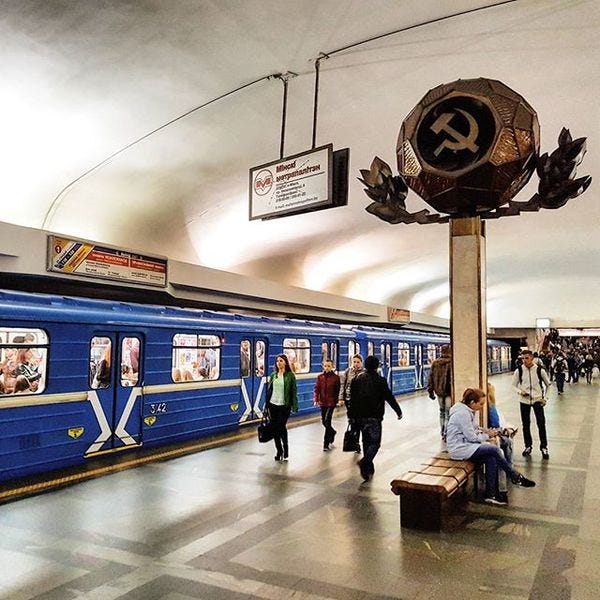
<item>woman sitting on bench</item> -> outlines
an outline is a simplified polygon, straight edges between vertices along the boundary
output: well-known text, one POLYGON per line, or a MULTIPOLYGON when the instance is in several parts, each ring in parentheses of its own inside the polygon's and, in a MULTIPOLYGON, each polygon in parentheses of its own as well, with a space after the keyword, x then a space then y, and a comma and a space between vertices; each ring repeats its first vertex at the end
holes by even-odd
POLYGON ((485 464, 486 477, 485 496, 485 502, 497 505, 502 505, 506 503, 498 500, 497 478, 498 470, 503 470, 514 484, 526 487, 532 487, 536 484, 513 469, 496 444, 488 442, 497 436, 497 432, 492 430, 487 431, 479 427, 476 422, 477 414, 485 405, 486 394, 482 390, 474 388, 467 388, 463 395, 462 401, 451 407, 447 430, 447 448, 450 458, 457 460, 471 460, 478 464, 485 464))

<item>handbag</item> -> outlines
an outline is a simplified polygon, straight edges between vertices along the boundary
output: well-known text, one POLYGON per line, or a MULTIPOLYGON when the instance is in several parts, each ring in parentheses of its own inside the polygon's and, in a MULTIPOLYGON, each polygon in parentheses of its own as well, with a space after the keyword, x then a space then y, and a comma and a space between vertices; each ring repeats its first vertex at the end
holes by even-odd
POLYGON ((343 444, 343 452, 355 452, 358 447, 358 431, 353 431, 351 428, 350 422, 344 435, 343 444))
POLYGON ((267 416, 263 414, 263 417, 261 422, 257 428, 258 439, 260 443, 266 443, 270 441, 274 438, 274 428, 273 424, 267 416))

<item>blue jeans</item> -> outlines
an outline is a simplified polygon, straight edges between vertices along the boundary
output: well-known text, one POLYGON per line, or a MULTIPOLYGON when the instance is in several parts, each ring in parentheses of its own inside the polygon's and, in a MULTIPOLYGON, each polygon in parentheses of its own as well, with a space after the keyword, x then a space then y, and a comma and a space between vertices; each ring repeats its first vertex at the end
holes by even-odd
POLYGON ((363 446, 363 458, 361 462, 361 472, 372 475, 375 471, 373 461, 381 445, 382 431, 382 421, 376 418, 357 418, 355 421, 362 434, 363 446))
POLYGON ((487 443, 482 443, 469 458, 479 464, 485 464, 486 479, 485 494, 486 497, 495 497, 498 491, 497 482, 498 470, 500 469, 505 472, 510 479, 514 480, 518 475, 512 468, 505 458, 503 452, 495 445, 487 443))

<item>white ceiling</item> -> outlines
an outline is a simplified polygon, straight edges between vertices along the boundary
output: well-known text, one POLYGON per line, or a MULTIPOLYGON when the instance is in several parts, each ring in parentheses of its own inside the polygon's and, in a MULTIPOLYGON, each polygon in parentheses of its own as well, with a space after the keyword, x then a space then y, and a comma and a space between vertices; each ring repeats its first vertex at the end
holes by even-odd
MULTIPOLYGON (((532 326, 536 317, 548 317, 563 324, 590 324, 599 320, 600 272, 599 206, 596 189, 600 179, 599 114, 600 2, 596 0, 520 0, 419 27, 322 60, 317 145, 333 142, 334 148, 351 148, 349 206, 266 222, 248 220, 248 168, 278 159, 283 85, 277 79, 265 80, 198 110, 141 141, 83 177, 87 171, 123 147, 188 111, 268 74, 291 71, 299 75, 289 82, 286 156, 311 148, 315 57, 361 40, 433 19, 494 4, 484 0, 127 0, 4 0, 0 17, 2 143, 0 147, 2 220, 112 244, 206 266, 440 316, 448 317, 448 225, 390 225, 364 212, 369 202, 356 178, 377 154, 396 169, 395 144, 402 120, 430 88, 461 78, 486 77, 502 81, 525 97, 537 112, 542 127, 541 151, 553 151, 562 125, 588 140, 588 153, 577 175, 591 174, 596 179, 588 191, 561 209, 489 221, 487 245, 488 325, 492 327, 532 326)), ((411 191, 407 204, 411 211, 428 207, 411 191)), ((535 177, 516 199, 527 200, 536 190, 535 177)))

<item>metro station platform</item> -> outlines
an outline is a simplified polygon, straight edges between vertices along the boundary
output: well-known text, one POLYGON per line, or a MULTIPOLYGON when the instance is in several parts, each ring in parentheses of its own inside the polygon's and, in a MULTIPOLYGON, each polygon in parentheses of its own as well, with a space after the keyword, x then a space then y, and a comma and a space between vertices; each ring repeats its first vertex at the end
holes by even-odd
MULTIPOLYGON (((0 598, 14 600, 120 599, 135 600, 333 599, 340 600, 506 599, 583 600, 600 596, 600 382, 567 384, 562 397, 552 388, 546 409, 550 462, 543 462, 537 447, 529 460, 522 457, 522 434, 516 437, 516 467, 538 483, 534 489, 510 488, 510 506, 497 508, 471 501, 459 526, 437 533, 400 529, 398 499, 390 490, 390 481, 440 449, 437 404, 422 393, 400 398, 405 418, 398 422, 390 410, 384 424, 384 437, 373 481, 363 484, 356 466, 357 455, 341 452, 341 439, 346 423, 343 411, 336 417, 337 449, 322 452, 322 427, 319 421, 290 429, 290 462, 275 463, 273 444, 261 445, 254 437, 171 460, 152 463, 0 506, 0 598)), ((493 376, 499 406, 509 420, 520 425, 517 400, 510 390, 510 375, 493 376)))

